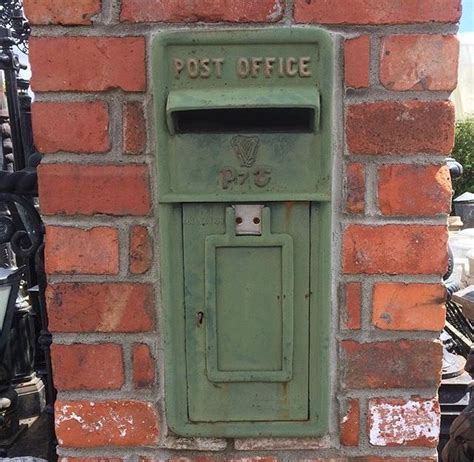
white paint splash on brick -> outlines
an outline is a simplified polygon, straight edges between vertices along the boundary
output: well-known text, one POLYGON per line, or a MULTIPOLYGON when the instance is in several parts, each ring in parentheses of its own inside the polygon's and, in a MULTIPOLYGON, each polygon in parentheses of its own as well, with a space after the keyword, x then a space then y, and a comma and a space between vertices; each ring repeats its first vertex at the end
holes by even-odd
MULTIPOLYGON (((56 426, 57 426, 63 423, 67 423, 72 421, 76 421, 80 424, 81 428, 88 432, 100 431, 104 426, 106 419, 107 418, 103 417, 99 420, 95 422, 86 422, 83 417, 82 417, 69 409, 72 406, 64 405, 56 416, 56 426)), ((67 428, 70 429, 70 427, 67 428)))
POLYGON ((402 445, 419 439, 423 439, 434 442, 438 439, 440 428, 439 406, 435 399, 427 401, 419 400, 410 400, 403 404, 388 400, 385 402, 378 400, 371 402, 369 407, 370 419, 370 443, 375 446, 402 445))
POLYGON ((280 0, 275 0, 272 8, 269 12, 268 15, 268 19, 271 21, 276 21, 280 19, 282 14, 283 14, 283 8, 281 3, 280 0))

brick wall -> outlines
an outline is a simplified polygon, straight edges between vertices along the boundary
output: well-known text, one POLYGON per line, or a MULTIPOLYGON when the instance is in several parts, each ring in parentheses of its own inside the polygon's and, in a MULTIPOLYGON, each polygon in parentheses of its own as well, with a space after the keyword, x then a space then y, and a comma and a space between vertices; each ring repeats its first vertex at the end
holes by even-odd
POLYGON ((454 113, 447 96, 455 88, 458 44, 454 35, 461 12, 458 0, 160 0, 25 0, 26 12, 34 27, 30 50, 33 71, 35 143, 45 157, 40 169, 40 200, 47 227, 46 264, 49 280, 47 296, 51 329, 54 333, 53 362, 57 391, 56 424, 62 462, 190 460, 304 460, 346 462, 397 462, 434 460, 440 413, 435 394, 439 382, 442 348, 436 340, 444 321, 443 289, 438 282, 446 267, 446 221, 451 195, 450 177, 442 161, 452 148, 454 113), (172 27, 201 27, 204 22, 208 28, 237 27, 243 24, 317 24, 332 32, 337 44, 334 176, 332 350, 330 432, 322 438, 290 439, 188 439, 172 437, 167 430, 164 401, 159 299, 156 213, 154 140, 150 85, 150 42, 155 32, 172 27))

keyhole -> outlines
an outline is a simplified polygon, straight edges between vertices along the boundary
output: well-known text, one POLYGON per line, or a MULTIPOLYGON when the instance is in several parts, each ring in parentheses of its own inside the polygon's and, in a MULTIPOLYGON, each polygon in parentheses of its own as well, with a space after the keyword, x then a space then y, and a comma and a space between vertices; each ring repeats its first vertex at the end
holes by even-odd
POLYGON ((201 311, 197 313, 197 319, 198 325, 202 325, 204 316, 204 313, 201 311))

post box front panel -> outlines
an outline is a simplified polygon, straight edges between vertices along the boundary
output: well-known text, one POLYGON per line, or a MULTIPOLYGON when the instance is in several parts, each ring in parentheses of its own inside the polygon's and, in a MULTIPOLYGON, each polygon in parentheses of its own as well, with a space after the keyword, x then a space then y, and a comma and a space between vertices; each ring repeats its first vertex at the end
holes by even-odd
POLYGON ((186 351, 189 415, 194 422, 275 421, 308 420, 308 377, 310 230, 309 203, 271 204, 264 209, 262 221, 262 236, 237 236, 233 208, 223 204, 187 204, 183 209, 184 268, 186 319, 186 351))
POLYGON ((331 129, 332 113, 332 42, 326 32, 309 28, 271 28, 264 30, 240 30, 162 33, 155 42, 153 54, 154 95, 157 136, 158 191, 160 204, 160 243, 167 424, 179 436, 242 437, 271 436, 317 436, 328 430, 328 345, 329 329, 331 129))
POLYGON ((186 202, 249 200, 312 200, 329 197, 330 183, 330 169, 327 161, 325 141, 329 121, 330 87, 324 84, 328 81, 326 41, 300 30, 280 32, 270 30, 265 34, 249 33, 244 37, 240 31, 220 35, 211 33, 204 39, 196 40, 182 36, 163 38, 157 42, 155 74, 159 91, 155 96, 160 109, 157 116, 170 135, 160 146, 159 192, 161 202, 181 201, 186 202))

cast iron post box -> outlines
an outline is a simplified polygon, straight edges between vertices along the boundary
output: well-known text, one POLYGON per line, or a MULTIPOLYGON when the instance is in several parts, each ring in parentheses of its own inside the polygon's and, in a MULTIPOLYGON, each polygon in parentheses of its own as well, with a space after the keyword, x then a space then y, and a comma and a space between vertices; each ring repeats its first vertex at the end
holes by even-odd
POLYGON ((164 315, 162 330, 165 341, 165 399, 168 424, 176 434, 186 436, 305 436, 323 434, 328 428, 328 347, 330 304, 330 205, 333 54, 331 38, 322 30, 307 28, 273 28, 264 30, 184 31, 161 33, 155 40, 153 51, 153 75, 157 137, 162 307, 164 315))

